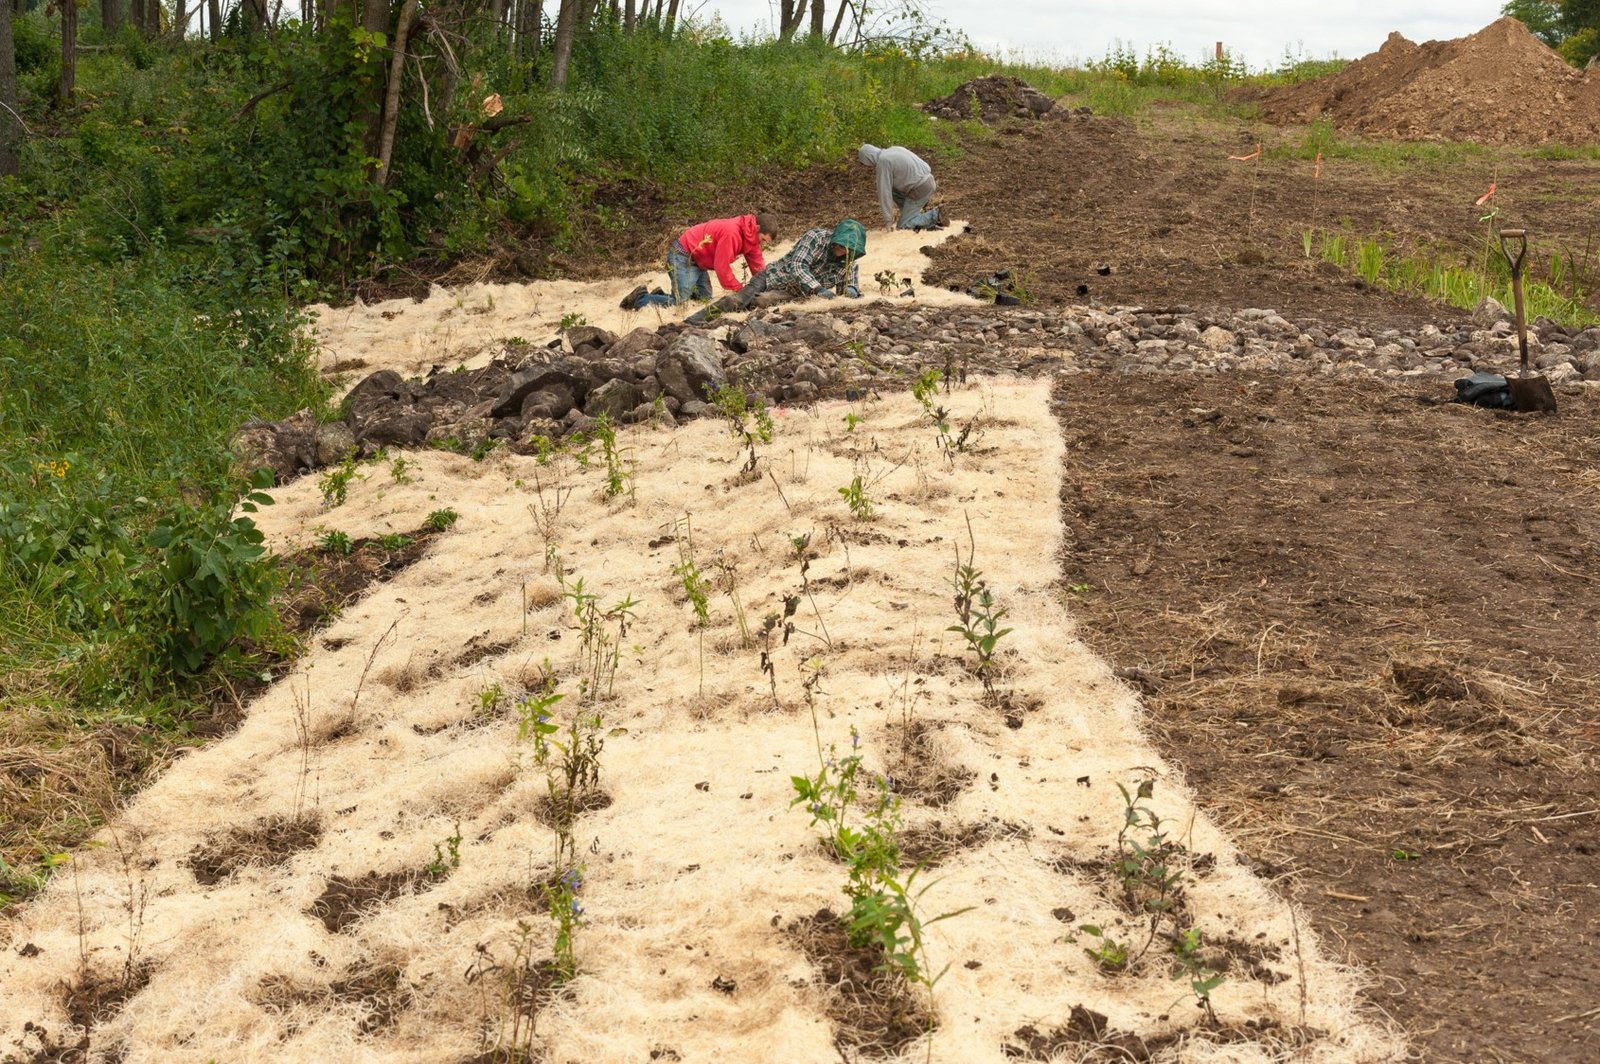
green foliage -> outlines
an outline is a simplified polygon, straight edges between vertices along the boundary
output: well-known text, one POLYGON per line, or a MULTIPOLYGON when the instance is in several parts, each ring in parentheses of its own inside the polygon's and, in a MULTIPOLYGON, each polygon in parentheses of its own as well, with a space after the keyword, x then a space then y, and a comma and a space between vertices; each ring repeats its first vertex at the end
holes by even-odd
POLYGON ((1198 928, 1190 927, 1174 933, 1171 939, 1171 946, 1173 958, 1172 975, 1173 980, 1187 979, 1198 1005, 1204 1009, 1211 1023, 1216 1024, 1216 1017, 1210 998, 1210 993, 1225 981, 1225 977, 1212 968, 1202 953, 1202 934, 1198 928))
POLYGON ((350 456, 339 466, 331 468, 318 479, 318 487, 327 508, 335 508, 344 504, 348 495, 348 487, 352 479, 364 479, 364 475, 358 474, 355 456, 350 456))
MULTIPOLYGON (((1470 310, 1488 296, 1509 307, 1514 299, 1508 267, 1489 231, 1471 258, 1461 252, 1414 252, 1406 255, 1396 250, 1386 235, 1363 237, 1347 231, 1318 230, 1302 233, 1302 247, 1308 257, 1316 257, 1356 273, 1368 283, 1391 290, 1424 295, 1470 310)), ((1541 262, 1535 262, 1523 282, 1528 319, 1544 316, 1565 325, 1589 325, 1600 319, 1588 305, 1592 290, 1593 265, 1587 256, 1563 249, 1541 262)))
POLYGON ((954 593, 954 602, 958 623, 946 629, 961 634, 977 658, 976 671, 991 702, 997 699, 995 684, 998 668, 994 659, 1001 640, 1014 629, 998 627, 1009 611, 996 603, 981 573, 973 566, 975 543, 964 563, 958 548, 955 570, 950 582, 954 593))
POLYGON ((606 467, 606 482, 601 496, 607 500, 632 492, 631 472, 617 443, 615 429, 608 415, 603 412, 597 420, 594 437, 600 443, 606 467))
MULTIPOLYGON (((176 503, 157 521, 147 540, 156 554, 139 573, 144 611, 139 626, 153 650, 152 661, 180 672, 195 672, 210 658, 236 649, 235 642, 243 638, 260 645, 277 631, 278 621, 271 600, 279 580, 262 547, 264 537, 248 514, 274 500, 260 491, 252 491, 237 505, 242 514, 235 516, 235 502, 225 497, 198 504, 176 503)), ((160 673, 148 671, 147 687, 158 681, 160 673)))
POLYGON ((443 532, 448 530, 456 524, 460 516, 458 512, 449 508, 445 508, 433 511, 429 514, 424 523, 424 529, 435 532, 443 532))
POLYGON ((849 510, 857 520, 870 520, 874 512, 874 508, 861 475, 855 475, 849 485, 836 489, 843 498, 849 510))
POLYGON ((747 394, 742 388, 729 384, 709 393, 710 401, 728 422, 731 435, 742 440, 747 452, 747 458, 740 475, 748 479, 756 477, 759 461, 755 443, 770 443, 775 425, 761 395, 747 394))
POLYGON ((319 548, 325 553, 341 556, 347 556, 353 552, 354 545, 348 533, 340 530, 328 530, 320 537, 318 542, 319 548))
POLYGON ((425 871, 434 879, 442 878, 460 866, 460 845, 463 840, 458 820, 452 834, 442 841, 434 844, 434 858, 425 867, 425 871))
POLYGON ((916 886, 920 868, 900 876, 900 803, 887 776, 870 777, 871 796, 859 827, 851 821, 862 795, 857 780, 863 775, 859 733, 851 729, 851 753, 840 759, 834 747, 822 758, 819 741, 819 770, 815 776, 792 776, 792 806, 801 805, 811 814, 811 826, 822 826, 822 840, 846 867, 845 893, 851 901, 847 932, 852 947, 876 947, 884 957, 883 968, 931 990, 945 972, 931 973, 926 953, 925 927, 971 910, 957 910, 924 920, 917 905, 931 885, 916 886))
POLYGON ((551 715, 554 706, 566 696, 557 691, 557 681, 547 659, 538 691, 530 692, 517 699, 515 704, 518 715, 518 742, 532 739, 535 763, 542 766, 547 761, 550 745, 550 737, 559 732, 559 726, 552 722, 551 715))
POLYGON ((1126 969, 1130 958, 1127 944, 1121 942, 1104 931, 1099 925, 1082 924, 1080 930, 1096 938, 1099 942, 1092 948, 1085 947, 1085 952, 1101 970, 1110 973, 1120 972, 1126 969))

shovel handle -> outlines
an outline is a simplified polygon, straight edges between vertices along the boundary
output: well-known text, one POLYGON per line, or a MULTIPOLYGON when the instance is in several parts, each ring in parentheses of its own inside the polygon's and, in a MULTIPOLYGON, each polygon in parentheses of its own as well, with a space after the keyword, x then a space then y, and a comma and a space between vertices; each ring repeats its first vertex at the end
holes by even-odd
POLYGON ((1506 229, 1500 231, 1499 236, 1500 247, 1510 267, 1514 277, 1519 276, 1527 249, 1527 231, 1523 229, 1506 229), (1509 246, 1511 242, 1517 243, 1517 251, 1514 257, 1509 246))

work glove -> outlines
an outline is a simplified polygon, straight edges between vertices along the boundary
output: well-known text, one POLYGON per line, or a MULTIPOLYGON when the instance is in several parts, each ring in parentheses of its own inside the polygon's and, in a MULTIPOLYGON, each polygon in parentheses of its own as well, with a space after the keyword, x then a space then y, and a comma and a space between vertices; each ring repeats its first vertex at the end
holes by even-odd
POLYGON ((814 294, 826 299, 831 299, 835 297, 836 293, 831 289, 825 287, 820 289, 814 294))
POLYGON ((853 285, 847 287, 846 293, 849 298, 857 299, 861 297, 861 293, 857 287, 853 285))

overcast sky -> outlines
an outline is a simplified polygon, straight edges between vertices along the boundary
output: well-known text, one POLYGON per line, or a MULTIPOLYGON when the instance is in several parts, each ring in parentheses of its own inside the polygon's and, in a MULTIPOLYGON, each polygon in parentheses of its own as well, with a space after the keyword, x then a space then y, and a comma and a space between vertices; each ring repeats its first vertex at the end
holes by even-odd
MULTIPOLYGON (((1064 62, 1102 58, 1118 40, 1143 56, 1152 45, 1167 43, 1181 58, 1196 62, 1212 53, 1218 40, 1254 71, 1278 66, 1287 52, 1308 58, 1359 58, 1377 49, 1392 30, 1417 43, 1470 35, 1499 17, 1504 0, 1215 0, 1141 3, 1135 0, 925 0, 930 12, 966 34, 978 47, 1004 55, 1018 51, 1033 59, 1064 62)), ((704 19, 717 12, 734 33, 770 30, 776 23, 777 0, 685 0, 704 19)), ((831 23, 836 0, 828 0, 826 9, 831 23)), ((878 6, 886 6, 894 0, 877 0, 878 6)))

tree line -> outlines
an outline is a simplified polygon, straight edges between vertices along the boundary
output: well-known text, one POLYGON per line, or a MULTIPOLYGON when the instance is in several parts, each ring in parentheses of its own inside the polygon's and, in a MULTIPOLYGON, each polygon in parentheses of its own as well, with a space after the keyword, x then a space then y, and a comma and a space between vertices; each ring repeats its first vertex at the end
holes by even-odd
POLYGON ((1600 0, 1511 0, 1502 7, 1502 14, 1511 16, 1524 23, 1533 34, 1576 66, 1586 66, 1600 51, 1600 0))

